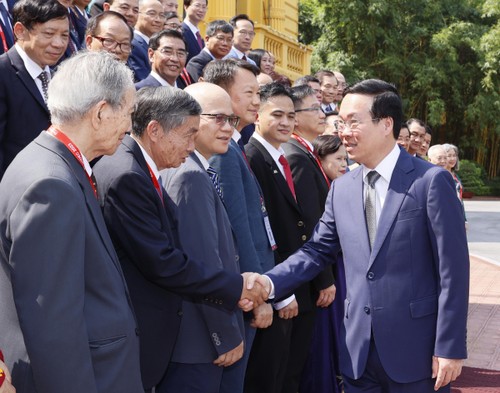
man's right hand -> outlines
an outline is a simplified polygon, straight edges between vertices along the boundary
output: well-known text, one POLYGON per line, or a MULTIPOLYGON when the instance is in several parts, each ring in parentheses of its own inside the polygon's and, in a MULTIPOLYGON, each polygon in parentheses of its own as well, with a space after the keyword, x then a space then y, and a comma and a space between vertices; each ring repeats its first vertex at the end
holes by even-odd
POLYGON ((256 307, 253 311, 254 317, 250 324, 252 327, 259 328, 265 328, 269 327, 272 323, 273 319, 273 308, 271 304, 266 304, 266 303, 256 307))
POLYGON ((243 311, 250 311, 254 308, 264 303, 268 299, 270 290, 270 284, 269 279, 257 273, 251 273, 247 272, 242 274, 244 280, 243 283, 242 294, 240 299, 239 306, 243 311))

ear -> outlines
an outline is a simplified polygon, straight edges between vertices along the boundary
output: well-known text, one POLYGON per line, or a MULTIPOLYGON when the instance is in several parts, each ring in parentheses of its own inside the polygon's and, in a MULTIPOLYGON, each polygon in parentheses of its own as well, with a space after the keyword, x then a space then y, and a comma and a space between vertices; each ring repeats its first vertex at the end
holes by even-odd
POLYGON ((103 10, 105 11, 109 11, 110 9, 110 4, 108 2, 104 2, 103 5, 103 10))
POLYGON ((22 41, 26 39, 29 32, 27 28, 21 23, 20 22, 16 22, 13 27, 13 30, 16 41, 22 41))
POLYGON ((153 49, 149 48, 148 49, 148 56, 150 64, 153 63, 154 58, 154 54, 155 52, 153 49))
POLYGON ((89 49, 90 49, 90 48, 93 38, 91 35, 86 35, 85 40, 86 48, 89 49))
POLYGON ((91 109, 88 113, 88 117, 89 115, 94 129, 98 129, 101 127, 103 120, 103 115, 105 110, 108 105, 106 101, 102 100, 103 101, 100 101, 95 105, 91 109))
POLYGON ((159 140, 163 131, 159 123, 155 120, 151 120, 146 127, 145 131, 144 131, 148 136, 151 141, 155 143, 159 140))
POLYGON ((392 117, 388 117, 383 119, 382 119, 384 126, 384 135, 388 135, 392 136, 393 135, 394 121, 392 117))

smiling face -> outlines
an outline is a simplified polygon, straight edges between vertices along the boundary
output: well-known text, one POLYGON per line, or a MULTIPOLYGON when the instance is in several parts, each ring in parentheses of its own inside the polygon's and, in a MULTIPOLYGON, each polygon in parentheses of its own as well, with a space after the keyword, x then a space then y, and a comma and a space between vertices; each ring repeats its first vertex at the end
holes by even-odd
POLYGON ((269 75, 274 69, 274 64, 271 55, 267 52, 261 57, 261 61, 259 66, 262 73, 268 74, 269 75))
POLYGON ((188 7, 184 7, 185 9, 186 15, 188 19, 193 25, 198 26, 199 23, 204 20, 205 16, 207 12, 207 5, 206 0, 193 0, 188 7))
POLYGON ((227 55, 230 51, 232 47, 233 38, 233 34, 229 33, 225 33, 219 30, 220 31, 216 31, 214 35, 210 37, 206 36, 206 46, 212 55, 217 59, 221 59, 227 55))
POLYGON ((182 71, 186 63, 187 55, 186 47, 184 41, 175 37, 163 36, 159 42, 158 50, 152 50, 151 48, 148 50, 150 61, 152 65, 152 70, 156 72, 171 85, 174 86, 176 80, 182 71))
POLYGON ((338 82, 336 78, 333 76, 324 75, 322 79, 321 87, 322 97, 322 103, 326 105, 333 103, 336 99, 337 95, 337 88, 338 82))
POLYGON ((259 89, 259 85, 256 77, 251 71, 243 69, 238 69, 234 78, 233 84, 229 87, 228 92, 231 98, 233 111, 236 116, 240 117, 240 123, 238 126, 239 131, 244 127, 255 122, 257 118, 257 114, 260 106, 259 89))
POLYGON ((326 123, 325 118, 326 117, 324 113, 321 109, 321 107, 316 95, 311 95, 304 98, 296 114, 297 124, 297 131, 307 139, 312 142, 316 137, 322 134, 325 130, 326 123), (301 109, 307 109, 302 111, 301 109))
POLYGON ((86 36, 87 49, 94 51, 104 50, 114 55, 118 59, 123 62, 126 62, 129 56, 131 49, 131 35, 130 30, 127 25, 122 20, 117 17, 108 17, 108 18, 101 20, 95 34, 98 37, 111 40, 113 46, 107 48, 101 40, 89 35, 86 36), (122 49, 126 47, 126 51, 122 49))
POLYGON ((410 133, 407 127, 401 127, 399 135, 397 141, 397 143, 401 146, 407 151, 408 151, 410 140, 410 133))
POLYGON ((157 0, 146 0, 140 4, 139 10, 139 14, 137 22, 135 28, 150 38, 154 34, 159 32, 163 29, 165 21, 165 17, 163 7, 161 3, 157 0))
POLYGON ((56 64, 64 53, 67 47, 69 38, 69 21, 67 17, 52 19, 44 23, 35 24, 31 29, 27 29, 24 25, 19 22, 15 23, 14 28, 14 33, 17 39, 17 42, 30 58, 42 68, 56 64))
POLYGON ((277 149, 279 148, 281 144, 288 141, 294 129, 295 123, 295 112, 292 100, 287 96, 274 96, 276 97, 271 97, 264 103, 262 103, 259 113, 259 117, 256 123, 256 131, 268 142, 277 149))
POLYGON ((320 160, 325 173, 329 179, 334 180, 339 177, 345 174, 347 166, 346 153, 345 147, 341 145, 338 150, 334 153, 329 154, 320 160))
POLYGON ((139 0, 114 0, 112 5, 105 3, 103 4, 104 10, 109 10, 114 11, 121 14, 126 19, 129 26, 133 28, 137 22, 139 14, 139 0))
POLYGON ((425 127, 420 125, 416 122, 412 122, 408 127, 410 134, 410 141, 409 145, 408 152, 413 155, 413 154, 420 153, 420 149, 423 141, 426 134, 425 127))

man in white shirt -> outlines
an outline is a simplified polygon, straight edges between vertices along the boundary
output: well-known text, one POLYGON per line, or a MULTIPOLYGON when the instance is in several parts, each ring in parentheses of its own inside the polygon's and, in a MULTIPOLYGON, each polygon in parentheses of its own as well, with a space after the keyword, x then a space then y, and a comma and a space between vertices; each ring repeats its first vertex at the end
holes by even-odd
POLYGON ((338 108, 335 102, 338 94, 338 81, 335 76, 334 72, 327 70, 323 70, 316 73, 315 76, 320 82, 320 86, 322 94, 322 100, 321 104, 322 110, 326 113, 337 112, 338 108))
POLYGON ((207 13, 208 1, 206 0, 184 0, 184 9, 186 16, 182 24, 182 32, 187 45, 188 55, 187 63, 192 58, 199 54, 201 50, 206 46, 199 30, 199 23, 203 21, 207 13))
POLYGON ((234 32, 233 46, 229 54, 224 58, 235 58, 245 60, 254 65, 257 65, 253 60, 247 57, 247 53, 251 50, 253 40, 255 36, 254 23, 246 14, 239 14, 230 19, 229 23, 233 26, 234 32))

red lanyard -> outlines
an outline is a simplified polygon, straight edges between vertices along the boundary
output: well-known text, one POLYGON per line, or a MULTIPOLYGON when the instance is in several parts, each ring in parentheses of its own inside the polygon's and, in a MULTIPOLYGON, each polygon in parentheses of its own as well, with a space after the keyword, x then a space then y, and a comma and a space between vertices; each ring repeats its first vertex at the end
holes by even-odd
POLYGON ((146 163, 150 173, 151 179, 156 190, 159 196, 162 203, 163 204, 164 204, 162 196, 162 190, 157 178, 156 177, 151 167, 146 163))
POLYGON ((291 136, 296 140, 303 146, 305 147, 315 160, 326 182, 329 188, 330 185, 330 181, 327 176, 322 167, 321 163, 314 152, 312 150, 305 140, 297 134, 293 133, 291 136))
POLYGON ((8 51, 8 49, 9 49, 7 44, 5 35, 3 30, 0 24, 0 37, 3 45, 4 53, 8 51))
POLYGON ((91 177, 88 173, 85 167, 83 157, 80 151, 76 145, 62 132, 58 130, 55 127, 51 126, 47 131, 48 133, 56 138, 67 147, 83 168, 85 173, 92 188, 97 199, 98 196, 96 187, 91 177))

